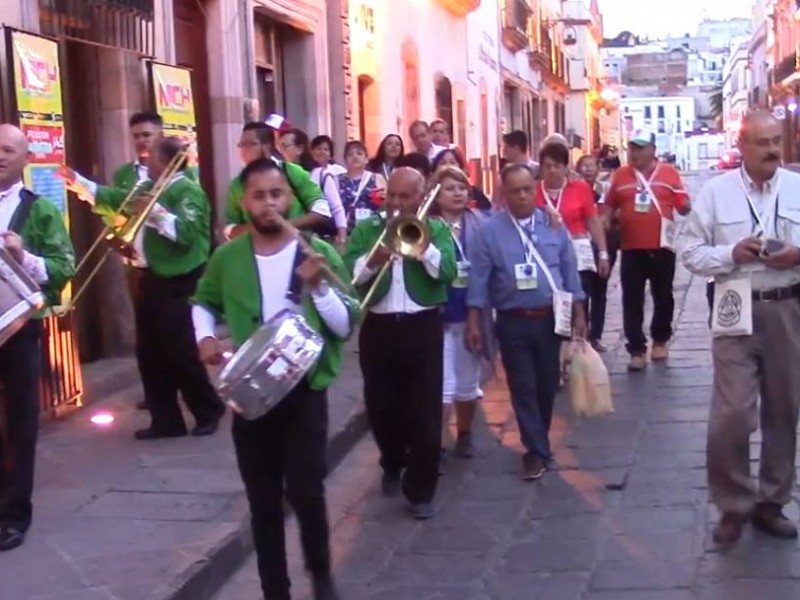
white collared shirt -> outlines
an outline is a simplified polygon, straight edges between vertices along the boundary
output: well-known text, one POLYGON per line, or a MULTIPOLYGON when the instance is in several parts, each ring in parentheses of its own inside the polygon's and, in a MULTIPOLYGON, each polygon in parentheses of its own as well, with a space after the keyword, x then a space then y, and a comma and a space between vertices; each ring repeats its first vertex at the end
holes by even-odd
MULTIPOLYGON (((377 314, 413 314, 432 308, 417 304, 409 295, 406 289, 403 264, 404 260, 414 260, 397 258, 392 260, 391 271, 391 282, 386 295, 373 305, 369 310, 377 314)), ((427 273, 434 279, 438 278, 441 259, 441 252, 431 242, 420 258, 427 273)), ((361 256, 356 260, 354 271, 357 275, 356 283, 363 284, 369 283, 379 270, 366 268, 366 256, 361 256)))
MULTIPOLYGON (((0 192, 0 232, 8 232, 14 214, 19 207, 21 202, 21 193, 24 188, 24 182, 20 181, 6 190, 0 192)), ((23 260, 21 266, 30 277, 39 285, 45 284, 49 279, 44 258, 36 256, 25 250, 23 260)), ((2 240, 0 240, 0 245, 2 245, 2 240)))
POLYGON ((753 290, 764 290, 787 287, 800 283, 800 267, 783 270, 768 269, 761 262, 738 266, 733 259, 733 248, 739 241, 757 234, 759 229, 751 213, 745 193, 745 188, 759 211, 773 194, 777 199, 777 207, 771 211, 770 220, 774 220, 774 213, 777 212, 777 220, 772 227, 765 224, 767 230, 766 237, 774 237, 788 244, 800 246, 800 175, 779 167, 775 176, 765 184, 763 191, 753 189, 752 180, 742 178, 741 170, 733 170, 709 180, 700 191, 677 239, 678 255, 689 270, 705 277, 723 277, 738 272, 751 272, 753 290))

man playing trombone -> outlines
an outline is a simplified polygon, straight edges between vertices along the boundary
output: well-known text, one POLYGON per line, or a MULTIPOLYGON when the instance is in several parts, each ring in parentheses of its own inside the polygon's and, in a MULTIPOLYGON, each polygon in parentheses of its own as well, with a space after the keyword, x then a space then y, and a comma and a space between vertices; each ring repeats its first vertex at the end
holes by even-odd
POLYGON ((456 275, 455 251, 449 230, 440 220, 414 220, 422 204, 425 184, 423 176, 412 168, 400 167, 393 172, 388 182, 384 205, 389 216, 396 210, 400 217, 387 223, 377 216, 359 222, 351 234, 344 259, 355 276, 354 282, 364 290, 368 312, 360 331, 359 350, 368 418, 381 455, 383 494, 392 496, 402 489, 416 519, 427 519, 435 514, 432 503, 437 483, 442 422, 443 349, 443 324, 439 309, 446 303, 448 286, 456 275), (392 250, 403 247, 401 256, 392 250), (411 226, 398 225, 402 220, 411 226), (389 247, 383 245, 384 236, 389 247))
POLYGON ((186 435, 187 429, 178 402, 178 390, 196 421, 192 436, 210 435, 215 432, 224 408, 198 356, 193 334, 188 298, 193 294, 210 252, 210 207, 203 189, 184 175, 186 165, 185 150, 179 139, 170 137, 159 140, 148 159, 149 181, 129 194, 114 188, 104 188, 68 180, 68 184, 79 196, 108 210, 118 211, 123 204, 134 204, 134 216, 147 212, 143 228, 143 257, 146 262, 134 308, 138 328, 137 359, 152 420, 150 427, 137 431, 136 438, 142 440, 186 435))
POLYGON ((314 236, 308 241, 287 221, 292 193, 284 171, 267 157, 250 162, 240 174, 245 193, 243 202, 253 229, 217 249, 197 287, 192 315, 201 360, 214 365, 222 360, 221 348, 214 336, 216 315, 226 319, 235 345, 239 348, 264 324, 286 308, 301 313, 310 327, 321 333, 325 345, 315 368, 265 415, 250 421, 236 413, 233 423, 233 439, 240 471, 248 495, 259 572, 265 600, 289 600, 290 594, 284 535, 283 487, 299 521, 306 566, 312 576, 315 600, 338 600, 331 576, 328 525, 324 493, 327 444, 327 408, 326 389, 340 372, 343 341, 351 334, 359 315, 358 302, 349 295, 349 285, 340 283, 348 276, 336 249, 314 236))

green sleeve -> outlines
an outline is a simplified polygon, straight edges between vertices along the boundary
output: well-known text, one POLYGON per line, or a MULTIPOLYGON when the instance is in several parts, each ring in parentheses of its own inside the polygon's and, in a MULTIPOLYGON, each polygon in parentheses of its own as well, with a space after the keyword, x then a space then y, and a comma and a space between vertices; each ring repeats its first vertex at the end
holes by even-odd
POLYGON ((192 183, 176 189, 174 193, 180 193, 181 197, 171 210, 161 206, 173 214, 176 218, 175 226, 176 236, 175 244, 186 247, 191 247, 198 242, 206 240, 210 236, 209 211, 209 204, 205 193, 199 185, 192 183))
POLYGON ((225 224, 228 226, 232 225, 237 226, 247 224, 249 221, 242 205, 243 189, 238 175, 231 182, 228 191, 224 214, 225 224))
POLYGON ((131 168, 129 164, 126 164, 116 169, 112 176, 111 187, 121 189, 125 189, 129 186, 129 182, 126 176, 130 176, 129 172, 131 168))
POLYGON ((95 195, 95 203, 97 206, 109 208, 117 211, 131 190, 122 187, 110 186, 105 186, 99 185, 95 195))
POLYGON ((195 183, 200 183, 198 167, 194 166, 189 166, 184 169, 184 174, 187 179, 195 183))
POLYGON ((368 247, 370 237, 367 225, 371 226, 371 218, 358 223, 351 233, 348 239, 344 255, 344 265, 353 277, 356 262, 358 258, 366 254, 371 248, 368 247))
POLYGON ((325 200, 325 197, 320 188, 311 178, 310 174, 301 167, 293 163, 285 162, 284 165, 287 178, 296 198, 302 207, 305 214, 309 213, 314 203, 320 200, 325 200))
POLYGON ((331 287, 343 302, 348 311, 350 326, 350 336, 354 331, 361 317, 361 312, 360 303, 356 292, 350 284, 350 276, 342 258, 337 251, 328 244, 323 247, 323 253, 330 268, 347 287, 347 290, 341 290, 335 283, 330 282, 331 287))
POLYGON ((224 316, 224 308, 222 282, 222 278, 224 258, 221 252, 224 247, 221 247, 213 252, 197 285, 194 296, 190 300, 190 302, 203 307, 214 313, 218 320, 224 316))
POLYGON ((440 251, 441 255, 438 280, 446 284, 450 284, 455 278, 457 273, 455 248, 449 229, 439 223, 428 222, 431 227, 432 242, 436 248, 440 251))
POLYGON ((37 248, 30 250, 34 253, 44 259, 48 278, 45 286, 53 296, 60 294, 68 282, 75 274, 75 255, 72 243, 64 223, 63 218, 57 207, 47 199, 38 199, 37 203, 36 226, 39 236, 37 243, 37 248))

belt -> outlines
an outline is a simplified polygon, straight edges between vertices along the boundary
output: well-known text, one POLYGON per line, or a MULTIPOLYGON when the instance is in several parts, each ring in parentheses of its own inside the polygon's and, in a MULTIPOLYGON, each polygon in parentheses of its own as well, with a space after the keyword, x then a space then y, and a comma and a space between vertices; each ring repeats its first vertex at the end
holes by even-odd
POLYGON ((753 290, 752 295, 753 300, 757 302, 769 302, 778 301, 800 297, 800 284, 796 284, 788 287, 765 290, 753 290))
POLYGON ((553 315, 553 310, 552 306, 533 309, 523 309, 519 308, 515 309, 498 310, 498 315, 511 316, 521 318, 536 319, 549 317, 553 315))

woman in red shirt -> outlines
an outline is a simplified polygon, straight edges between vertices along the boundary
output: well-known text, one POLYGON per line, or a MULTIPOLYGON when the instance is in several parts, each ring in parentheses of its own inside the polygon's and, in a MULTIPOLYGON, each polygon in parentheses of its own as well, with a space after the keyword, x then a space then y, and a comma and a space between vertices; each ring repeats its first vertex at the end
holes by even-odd
POLYGON ((607 278, 610 271, 609 255, 606 242, 605 231, 599 218, 592 190, 583 180, 569 179, 569 151, 563 144, 557 143, 545 144, 540 153, 540 175, 541 179, 537 192, 537 204, 544 209, 555 219, 559 219, 567 229, 572 239, 577 259, 583 289, 587 296, 587 312, 591 309, 588 298, 592 297, 593 285, 596 277, 607 278), (592 244, 593 240, 598 249, 596 261, 592 244))

